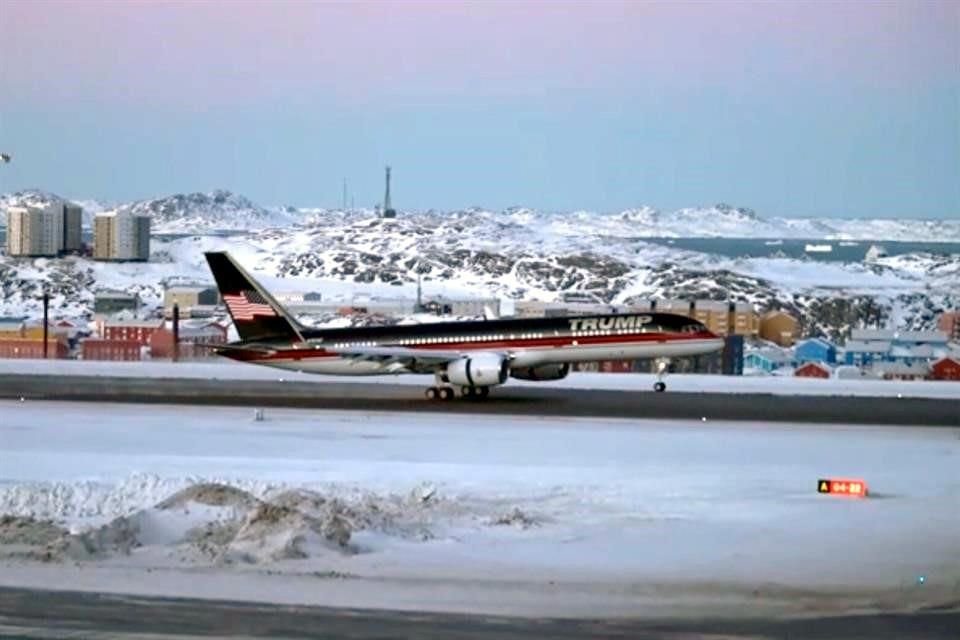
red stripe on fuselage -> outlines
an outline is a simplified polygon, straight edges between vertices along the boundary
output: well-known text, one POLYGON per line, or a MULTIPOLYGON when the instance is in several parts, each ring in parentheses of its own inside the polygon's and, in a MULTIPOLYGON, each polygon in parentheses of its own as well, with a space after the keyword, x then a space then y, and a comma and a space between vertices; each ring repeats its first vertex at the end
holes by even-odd
MULTIPOLYGON (((653 333, 589 336, 552 336, 540 338, 526 338, 494 340, 483 342, 460 341, 435 343, 418 345, 399 345, 395 343, 378 344, 377 348, 388 348, 392 346, 412 351, 421 350, 427 354, 431 351, 458 350, 465 352, 487 352, 493 350, 509 350, 525 348, 580 348, 616 344, 663 343, 715 339, 720 337, 710 332, 701 332, 688 334, 678 333, 653 333)), ((245 362, 260 362, 278 360, 298 360, 343 357, 341 353, 329 352, 322 348, 306 348, 281 348, 275 352, 267 354, 261 351, 251 350, 224 350, 221 355, 245 362)))

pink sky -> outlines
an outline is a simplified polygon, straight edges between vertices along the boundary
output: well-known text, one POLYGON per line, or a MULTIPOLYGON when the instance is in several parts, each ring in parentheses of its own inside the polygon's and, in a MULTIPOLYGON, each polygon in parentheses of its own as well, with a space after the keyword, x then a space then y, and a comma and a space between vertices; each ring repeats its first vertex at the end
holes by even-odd
POLYGON ((251 2, 120 2, 0 0, 0 88, 16 100, 74 99, 129 104, 190 105, 268 101, 293 93, 347 100, 393 96, 527 96, 549 91, 586 90, 629 94, 639 85, 674 91, 711 84, 740 84, 761 92, 777 92, 785 81, 815 87, 837 83, 901 89, 955 81, 960 62, 960 2, 887 2, 745 3, 543 2, 251 2))

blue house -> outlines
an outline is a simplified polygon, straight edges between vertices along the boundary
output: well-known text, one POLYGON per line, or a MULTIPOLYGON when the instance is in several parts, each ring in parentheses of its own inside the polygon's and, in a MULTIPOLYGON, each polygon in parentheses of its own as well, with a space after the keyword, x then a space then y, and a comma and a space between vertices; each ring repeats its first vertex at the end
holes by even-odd
POLYGON ((803 364, 807 362, 814 362, 832 364, 836 363, 837 355, 837 349, 832 343, 820 338, 811 338, 798 343, 794 350, 796 360, 798 364, 803 364))
POLYGON ((783 367, 791 366, 793 363, 791 356, 786 352, 782 350, 773 348, 766 348, 751 352, 744 357, 744 367, 754 369, 761 370, 769 373, 783 367))
POLYGON ((868 366, 874 363, 897 363, 907 365, 918 363, 929 362, 948 349, 948 337, 945 333, 937 331, 905 331, 856 329, 851 332, 851 338, 846 345, 845 363, 849 365, 868 366))
POLYGON ((863 367, 868 366, 875 362, 888 361, 892 347, 891 342, 879 341, 869 341, 851 340, 846 343, 845 350, 845 364, 863 367))

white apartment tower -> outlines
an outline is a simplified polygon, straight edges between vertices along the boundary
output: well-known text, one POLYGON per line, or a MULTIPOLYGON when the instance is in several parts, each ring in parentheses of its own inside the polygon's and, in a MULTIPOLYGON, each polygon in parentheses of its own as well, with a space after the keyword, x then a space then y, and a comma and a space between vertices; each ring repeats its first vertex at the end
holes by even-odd
POLYGON ((63 250, 64 232, 63 204, 59 202, 39 206, 12 206, 7 208, 7 253, 11 256, 55 256, 63 250))
POLYGON ((150 249, 150 217, 125 211, 114 211, 98 214, 94 219, 94 258, 98 260, 137 261, 148 261, 150 249))

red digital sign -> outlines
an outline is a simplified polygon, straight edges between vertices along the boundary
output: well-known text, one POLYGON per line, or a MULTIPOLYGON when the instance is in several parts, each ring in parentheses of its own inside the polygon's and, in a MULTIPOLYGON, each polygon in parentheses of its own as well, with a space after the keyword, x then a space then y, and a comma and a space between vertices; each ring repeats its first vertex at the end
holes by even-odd
POLYGON ((841 495, 856 497, 867 497, 867 485, 865 481, 860 479, 844 479, 833 478, 829 479, 818 479, 817 493, 841 495))

